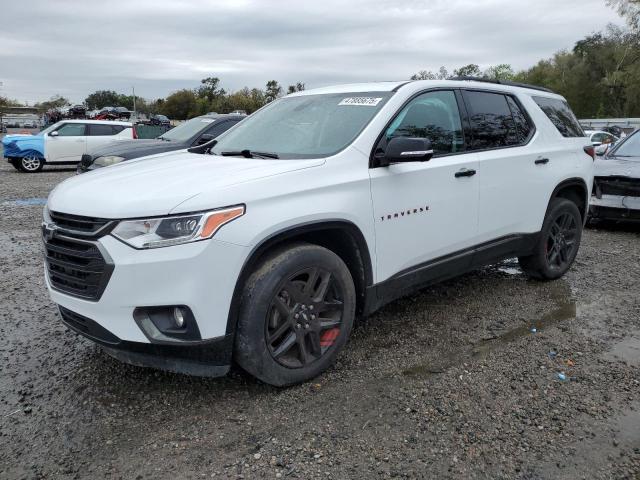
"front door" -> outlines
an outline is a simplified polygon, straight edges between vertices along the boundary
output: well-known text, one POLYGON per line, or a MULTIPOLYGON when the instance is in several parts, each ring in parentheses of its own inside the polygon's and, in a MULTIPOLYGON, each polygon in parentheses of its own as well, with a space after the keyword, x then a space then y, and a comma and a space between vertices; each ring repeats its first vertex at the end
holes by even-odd
MULTIPOLYGON (((474 153, 464 153, 465 145, 458 104, 458 99, 453 90, 439 90, 424 93, 414 98, 399 112, 385 132, 376 148, 376 153, 383 151, 388 141, 395 136, 421 137, 430 139, 434 152, 433 158, 425 162, 400 163, 370 169, 370 177, 376 236, 377 282, 404 275, 423 266, 446 263, 445 257, 474 245, 477 234, 479 185, 476 173, 478 156, 474 153)), ((464 261, 469 260, 463 254, 464 261)))
POLYGON ((79 162, 82 156, 86 151, 86 125, 81 123, 65 123, 56 130, 57 136, 48 135, 46 139, 45 154, 46 160, 51 163, 60 162, 79 162))

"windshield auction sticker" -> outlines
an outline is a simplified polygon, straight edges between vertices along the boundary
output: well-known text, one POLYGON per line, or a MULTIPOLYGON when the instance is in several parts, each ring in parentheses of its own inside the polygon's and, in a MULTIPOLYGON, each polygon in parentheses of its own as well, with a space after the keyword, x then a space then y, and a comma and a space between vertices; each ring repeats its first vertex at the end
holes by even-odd
POLYGON ((368 97, 350 97, 342 99, 338 105, 364 106, 369 106, 374 107, 378 105, 382 98, 368 97))

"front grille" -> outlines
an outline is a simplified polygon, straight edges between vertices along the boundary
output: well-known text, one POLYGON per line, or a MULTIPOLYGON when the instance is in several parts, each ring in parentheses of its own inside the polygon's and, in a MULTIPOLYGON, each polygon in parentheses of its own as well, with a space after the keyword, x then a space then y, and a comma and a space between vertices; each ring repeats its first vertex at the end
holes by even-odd
POLYGON ((636 178, 620 176, 612 176, 608 177, 595 177, 595 187, 596 195, 608 195, 625 196, 640 197, 640 178, 636 178))
POLYGON ((85 236, 92 236, 99 233, 113 223, 111 220, 101 218, 87 217, 61 213, 57 212, 50 212, 49 214, 53 223, 61 230, 74 234, 85 236))
POLYGON ((120 343, 120 339, 94 321, 88 318, 74 312, 59 305, 59 310, 64 323, 71 328, 81 334, 93 340, 112 345, 116 345, 120 343))
POLYGON ((108 282, 113 270, 113 264, 106 260, 97 243, 93 241, 76 238, 56 233, 52 235, 44 235, 45 261, 49 279, 52 288, 67 294, 89 300, 99 300, 108 282))

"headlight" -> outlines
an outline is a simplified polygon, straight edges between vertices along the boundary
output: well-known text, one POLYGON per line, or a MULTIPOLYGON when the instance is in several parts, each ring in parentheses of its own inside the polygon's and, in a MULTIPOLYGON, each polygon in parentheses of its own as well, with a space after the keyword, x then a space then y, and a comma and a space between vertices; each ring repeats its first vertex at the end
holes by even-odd
POLYGON ((245 214, 245 207, 243 205, 188 215, 172 216, 168 217, 120 221, 111 234, 127 244, 137 249, 145 249, 162 247, 193 242, 210 238, 224 225, 245 214))
POLYGON ((103 156, 96 158, 93 163, 99 166, 104 167, 116 164, 121 162, 126 159, 125 158, 120 156, 103 156))

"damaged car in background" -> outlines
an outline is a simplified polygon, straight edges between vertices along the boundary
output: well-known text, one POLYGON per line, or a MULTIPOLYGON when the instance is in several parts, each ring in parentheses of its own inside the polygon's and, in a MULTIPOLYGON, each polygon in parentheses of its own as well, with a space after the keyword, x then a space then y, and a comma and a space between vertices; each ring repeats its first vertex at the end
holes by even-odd
POLYGON ((595 171, 593 193, 590 204, 590 217, 592 221, 600 219, 611 220, 640 220, 640 133, 638 130, 624 139, 605 156, 598 158, 595 162, 595 171))

